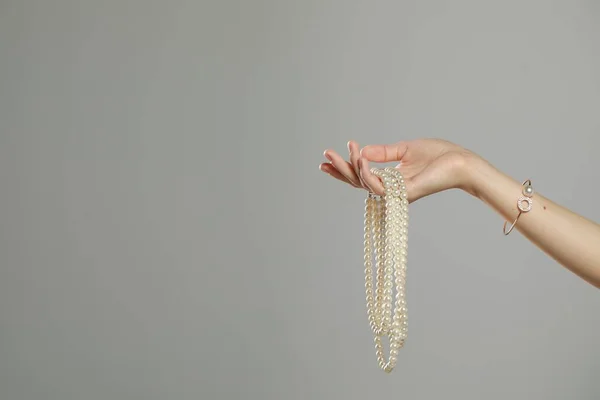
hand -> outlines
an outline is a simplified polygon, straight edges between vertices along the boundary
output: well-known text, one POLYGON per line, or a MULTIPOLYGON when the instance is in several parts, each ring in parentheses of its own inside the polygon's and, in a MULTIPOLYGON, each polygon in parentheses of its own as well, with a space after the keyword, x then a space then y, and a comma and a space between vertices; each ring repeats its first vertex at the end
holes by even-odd
POLYGON ((369 161, 378 162, 400 162, 396 167, 404 176, 407 188, 409 202, 413 202, 423 197, 445 190, 453 188, 459 188, 471 193, 473 192, 470 184, 467 164, 473 159, 478 158, 474 153, 453 143, 438 139, 420 139, 409 141, 403 141, 387 145, 372 145, 366 146, 360 150, 357 143, 353 141, 348 142, 349 157, 350 161, 345 161, 342 157, 332 150, 327 150, 323 153, 331 163, 321 163, 320 169, 335 178, 357 188, 361 188, 383 196, 383 186, 380 179, 371 173, 369 161))

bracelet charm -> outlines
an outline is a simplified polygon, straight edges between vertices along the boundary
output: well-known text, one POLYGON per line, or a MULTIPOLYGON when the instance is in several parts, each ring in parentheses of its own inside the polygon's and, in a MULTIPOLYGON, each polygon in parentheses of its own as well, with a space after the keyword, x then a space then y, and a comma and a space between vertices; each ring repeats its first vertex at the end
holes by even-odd
POLYGON ((522 192, 523 196, 519 197, 517 201, 517 205, 519 212, 517 216, 511 225, 507 232, 506 225, 509 221, 505 221, 503 229, 504 234, 507 235, 512 231, 522 213, 529 212, 532 208, 533 202, 532 197, 534 193, 531 180, 527 178, 522 184, 522 192))

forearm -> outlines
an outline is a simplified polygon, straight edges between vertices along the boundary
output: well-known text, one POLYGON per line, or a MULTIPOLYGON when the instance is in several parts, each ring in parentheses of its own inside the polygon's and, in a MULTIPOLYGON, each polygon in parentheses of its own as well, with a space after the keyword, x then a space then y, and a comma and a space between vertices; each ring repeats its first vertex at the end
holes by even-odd
MULTIPOLYGON (((533 243, 559 263, 596 287, 600 288, 600 225, 593 222, 544 197, 537 190, 532 198, 533 202, 531 210, 521 214, 514 229, 520 232, 533 243)), ((469 184, 467 191, 490 206, 511 224, 519 212, 516 202, 521 195, 522 184, 500 171, 484 160, 478 158, 474 158, 466 163, 469 184)))

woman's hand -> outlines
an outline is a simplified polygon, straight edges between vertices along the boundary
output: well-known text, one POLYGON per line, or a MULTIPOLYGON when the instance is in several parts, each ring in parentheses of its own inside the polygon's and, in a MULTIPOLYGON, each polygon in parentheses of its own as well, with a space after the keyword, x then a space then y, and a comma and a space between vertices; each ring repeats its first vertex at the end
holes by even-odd
POLYGON ((357 188, 361 188, 377 194, 383 195, 383 187, 380 179, 371 173, 369 161, 376 162, 400 162, 396 167, 404 176, 407 187, 409 202, 413 202, 428 195, 452 188, 459 188, 473 194, 473 189, 470 183, 468 164, 479 157, 470 151, 453 143, 444 140, 434 139, 420 139, 409 141, 403 141, 386 145, 369 145, 359 150, 358 144, 353 141, 348 141, 349 161, 345 160, 333 150, 327 150, 323 153, 331 163, 321 163, 320 169, 335 178, 357 188))
MULTIPOLYGON (((516 202, 522 192, 522 184, 499 170, 472 152, 448 141, 432 139, 421 139, 386 145, 369 145, 360 150, 355 142, 349 141, 350 162, 346 161, 332 150, 326 150, 324 154, 331 161, 320 165, 321 170, 340 180, 358 188, 363 188, 378 195, 383 195, 383 187, 379 178, 370 172, 369 162, 400 162, 397 166, 405 178, 410 203, 425 196, 451 188, 459 188, 478 198, 496 211, 507 221, 513 221, 518 213, 516 202)), ((559 263, 600 289, 600 225, 546 198, 536 190, 533 197, 534 205, 532 211, 523 214, 514 228, 519 231, 533 243, 559 263)))

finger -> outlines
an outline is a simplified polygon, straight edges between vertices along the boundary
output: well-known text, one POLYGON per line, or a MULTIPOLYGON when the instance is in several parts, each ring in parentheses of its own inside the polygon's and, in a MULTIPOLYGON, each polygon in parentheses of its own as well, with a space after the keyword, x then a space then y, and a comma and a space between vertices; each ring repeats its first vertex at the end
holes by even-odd
MULTIPOLYGON (((361 174, 366 183, 372 188, 371 192, 384 196, 384 188, 380 178, 372 173, 367 159, 361 157, 359 160, 359 164, 361 169, 361 174)), ((425 196, 423 189, 414 178, 404 176, 404 182, 407 192, 407 199, 409 203, 411 203, 425 196)))
POLYGON ((356 188, 363 188, 358 186, 351 182, 336 169, 332 164, 328 163, 322 163, 319 167, 320 170, 343 182, 348 184, 356 188))
POLYGON ((365 158, 371 161, 378 162, 385 162, 400 161, 406 153, 408 146, 408 142, 401 141, 394 144, 380 145, 369 145, 362 148, 360 152, 360 156, 365 158))
POLYGON ((371 192, 380 195, 384 195, 384 188, 382 183, 380 179, 372 173, 371 173, 368 161, 366 158, 360 157, 358 161, 359 166, 360 170, 360 174, 362 179, 368 187, 371 192))
POLYGON ((324 153, 325 157, 329 159, 331 163, 343 176, 347 178, 349 182, 356 186, 363 187, 352 165, 346 161, 339 155, 335 151, 331 150, 326 150, 324 153))
POLYGON ((358 163, 360 157, 360 153, 358 144, 354 141, 350 140, 347 144, 348 149, 349 153, 350 163, 355 171, 360 183, 364 188, 369 188, 363 180, 360 174, 360 169, 358 163))

